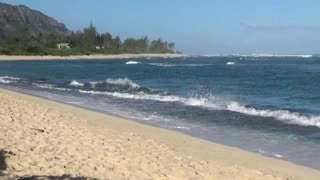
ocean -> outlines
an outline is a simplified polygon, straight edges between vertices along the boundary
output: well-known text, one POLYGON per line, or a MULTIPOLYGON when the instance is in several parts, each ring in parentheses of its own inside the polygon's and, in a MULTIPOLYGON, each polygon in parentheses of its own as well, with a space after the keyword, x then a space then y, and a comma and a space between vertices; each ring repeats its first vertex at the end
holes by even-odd
POLYGON ((271 157, 286 160, 320 170, 320 57, 259 57, 250 56, 244 57, 220 57, 157 58, 143 58, 108 60, 36 61, 0 61, 0 87, 45 98, 104 113, 115 115, 146 124, 181 132, 192 136, 271 157))

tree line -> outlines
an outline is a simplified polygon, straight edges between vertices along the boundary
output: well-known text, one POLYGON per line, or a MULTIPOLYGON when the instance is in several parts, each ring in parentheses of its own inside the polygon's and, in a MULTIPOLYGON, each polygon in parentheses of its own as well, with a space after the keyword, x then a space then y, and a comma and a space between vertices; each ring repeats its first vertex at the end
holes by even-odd
POLYGON ((91 23, 89 26, 80 31, 71 32, 65 35, 57 35, 53 34, 45 35, 41 34, 35 35, 28 34, 26 29, 21 29, 6 35, 0 39, 0 54, 13 55, 61 55, 59 56, 78 55, 103 54, 120 54, 129 53, 133 54, 150 53, 181 53, 174 50, 175 44, 159 39, 150 41, 148 37, 146 36, 139 38, 128 38, 122 41, 118 35, 114 37, 109 33, 98 33, 95 26, 91 23), (69 48, 58 49, 56 45, 60 43, 68 43, 69 48))

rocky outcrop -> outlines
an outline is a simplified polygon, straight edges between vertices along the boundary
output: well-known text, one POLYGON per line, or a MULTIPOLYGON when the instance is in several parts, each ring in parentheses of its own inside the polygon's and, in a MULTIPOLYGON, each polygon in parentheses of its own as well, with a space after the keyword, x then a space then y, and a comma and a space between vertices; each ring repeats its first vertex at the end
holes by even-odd
POLYGON ((63 35, 69 33, 69 31, 64 24, 60 23, 54 19, 45 15, 39 11, 33 10, 27 7, 22 5, 14 6, 0 2, 0 39, 11 33, 20 32, 29 33, 34 36, 43 35, 53 34, 58 35, 63 35))

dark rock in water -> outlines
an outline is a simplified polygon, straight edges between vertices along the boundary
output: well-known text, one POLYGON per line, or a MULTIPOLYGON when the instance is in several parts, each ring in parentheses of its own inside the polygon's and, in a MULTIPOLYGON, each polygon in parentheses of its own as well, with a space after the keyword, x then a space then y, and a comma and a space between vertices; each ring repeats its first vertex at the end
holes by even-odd
POLYGON ((33 36, 54 34, 55 35, 64 35, 70 32, 64 24, 60 23, 54 19, 45 15, 39 11, 33 10, 27 7, 22 5, 14 6, 0 2, 0 38, 4 38, 11 33, 18 32, 24 32, 28 33, 33 36))

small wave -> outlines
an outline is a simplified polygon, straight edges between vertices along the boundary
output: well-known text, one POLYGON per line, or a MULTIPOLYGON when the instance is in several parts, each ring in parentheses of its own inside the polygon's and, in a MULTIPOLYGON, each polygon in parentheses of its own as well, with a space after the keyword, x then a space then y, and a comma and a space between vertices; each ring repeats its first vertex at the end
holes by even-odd
POLYGON ((252 107, 248 107, 241 105, 237 102, 231 102, 227 103, 222 101, 217 98, 185 98, 171 95, 147 94, 142 93, 140 94, 134 94, 114 92, 113 93, 109 92, 90 91, 86 91, 80 90, 79 92, 83 93, 92 94, 98 94, 107 95, 119 98, 133 99, 144 100, 151 100, 163 102, 177 102, 181 103, 185 105, 199 107, 208 109, 213 110, 227 110, 232 112, 236 112, 248 115, 264 117, 271 117, 281 121, 288 124, 293 124, 305 126, 313 126, 320 127, 320 116, 305 116, 295 112, 291 112, 284 110, 259 110, 252 107))
POLYGON ((305 126, 315 126, 320 127, 320 116, 308 116, 302 115, 296 112, 292 112, 285 110, 259 110, 252 107, 246 107, 242 105, 241 105, 237 102, 233 102, 226 106, 226 110, 232 111, 254 116, 268 117, 272 117, 285 123, 289 124, 293 124, 305 126))
POLYGON ((236 62, 227 62, 226 65, 232 65, 236 64, 236 62))
POLYGON ((190 127, 180 126, 176 126, 172 128, 178 129, 181 129, 190 130, 190 127))
POLYGON ((287 110, 278 110, 258 109, 251 107, 246 106, 234 101, 228 102, 224 100, 214 96, 207 97, 203 98, 199 97, 189 97, 189 98, 172 95, 168 95, 165 93, 158 92, 148 88, 143 87, 129 79, 125 78, 113 79, 109 78, 104 82, 96 82, 84 83, 84 86, 77 87, 77 89, 72 88, 72 89, 57 87, 56 85, 48 84, 44 83, 44 84, 33 83, 33 85, 41 88, 58 90, 69 91, 76 90, 81 93, 92 94, 96 94, 112 96, 118 98, 130 99, 143 100, 150 100, 162 102, 175 102, 190 106, 198 107, 213 110, 225 110, 233 112, 236 112, 252 116, 270 117, 288 124, 294 124, 304 126, 315 126, 320 128, 320 116, 314 115, 313 116, 305 115, 295 112, 291 112, 287 110))
POLYGON ((20 78, 8 76, 1 76, 0 79, 0 83, 8 84, 13 83, 15 83, 19 81, 20 79, 20 78))
POLYGON ((127 78, 120 78, 112 79, 114 78, 109 78, 104 81, 93 81, 89 82, 81 83, 75 80, 73 80, 70 84, 69 82, 69 86, 72 86, 73 89, 78 89, 88 91, 109 92, 120 92, 125 93, 123 92, 132 93, 142 93, 140 92, 152 94, 162 93, 157 91, 153 91, 152 89, 141 86, 138 84, 127 78))
POLYGON ((140 62, 134 61, 129 61, 124 64, 130 65, 139 64, 140 64, 140 62))
POLYGON ((158 63, 147 63, 150 65, 164 67, 171 67, 176 65, 173 64, 159 63, 158 63))
POLYGON ((58 90, 67 91, 72 91, 72 89, 57 87, 55 85, 51 84, 44 83, 44 84, 35 83, 31 83, 35 86, 43 89, 46 89, 58 90))
POLYGON ((81 83, 75 80, 74 80, 68 85, 76 87, 80 87, 84 86, 84 83, 81 83))
POLYGON ((275 157, 278 158, 283 158, 284 156, 284 155, 273 153, 271 151, 271 153, 263 151, 264 150, 259 149, 258 151, 261 155, 262 154, 275 157))
POLYGON ((162 67, 195 67, 210 66, 214 64, 178 64, 162 63, 147 63, 150 65, 162 67))
POLYGON ((151 100, 163 102, 179 102, 186 105, 193 106, 204 107, 217 110, 222 110, 224 106, 220 104, 216 103, 217 104, 208 102, 205 98, 185 98, 172 95, 151 94, 140 93, 140 94, 121 93, 117 92, 109 92, 91 91, 79 90, 80 93, 93 94, 107 95, 119 98, 131 99, 142 100, 151 100))
POLYGON ((136 88, 140 87, 139 85, 135 83, 131 80, 127 78, 120 78, 116 79, 108 78, 106 81, 106 83, 116 85, 128 86, 131 87, 136 88))

